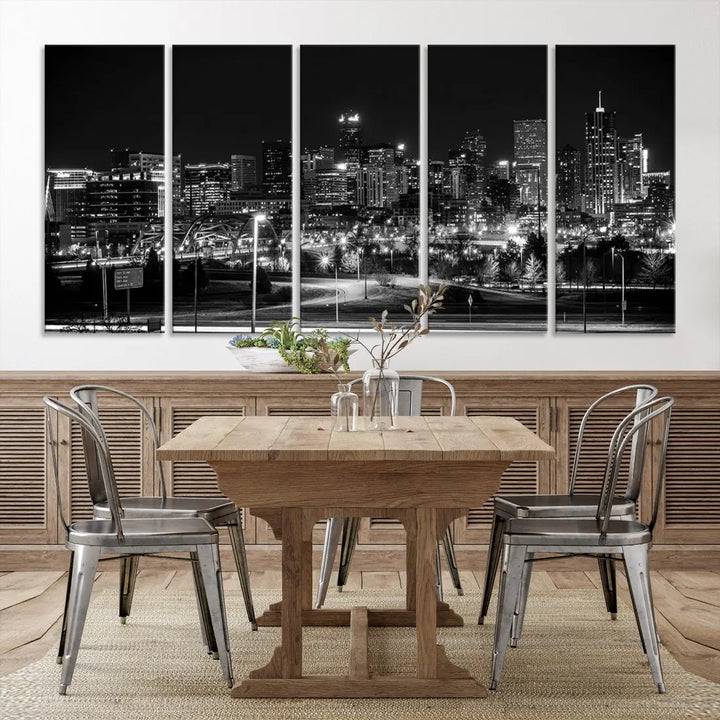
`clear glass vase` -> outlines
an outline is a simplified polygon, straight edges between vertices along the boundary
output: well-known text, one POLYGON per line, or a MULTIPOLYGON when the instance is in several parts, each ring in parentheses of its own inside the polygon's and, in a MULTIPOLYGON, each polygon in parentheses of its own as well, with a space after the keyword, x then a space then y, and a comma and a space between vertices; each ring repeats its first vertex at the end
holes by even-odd
POLYGON ((350 385, 346 384, 338 384, 338 391, 331 396, 331 415, 336 418, 334 429, 337 432, 348 432, 357 430, 357 424, 359 400, 358 396, 350 390, 350 385))
POLYGON ((397 372, 387 367, 380 367, 376 366, 366 371, 363 376, 363 404, 366 429, 379 431, 395 429, 398 415, 399 377, 397 372))

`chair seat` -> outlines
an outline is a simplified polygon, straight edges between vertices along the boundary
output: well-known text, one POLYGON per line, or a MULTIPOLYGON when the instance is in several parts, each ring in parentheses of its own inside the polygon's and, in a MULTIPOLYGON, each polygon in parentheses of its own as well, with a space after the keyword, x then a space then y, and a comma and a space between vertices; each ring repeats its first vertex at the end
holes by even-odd
MULTIPOLYGON (((211 498, 205 497, 168 497, 164 498, 157 496, 131 496, 121 498, 121 504, 125 518, 178 517, 203 517, 212 523, 225 516, 234 514, 237 509, 233 502, 224 497, 211 498)), ((99 519, 110 519, 110 513, 107 503, 99 503, 94 506, 94 518, 99 519)))
POLYGON ((208 544, 217 542, 218 534, 216 529, 202 518, 136 518, 122 520, 122 528, 125 539, 123 543, 118 542, 114 523, 110 520, 99 519, 74 522, 69 528, 67 544, 101 546, 142 546, 208 544))
POLYGON ((546 546, 571 545, 591 547, 602 545, 612 546, 645 544, 651 542, 651 533, 647 525, 633 520, 610 520, 607 533, 601 536, 596 519, 510 519, 507 524, 504 532, 505 542, 515 545, 546 546))
MULTIPOLYGON (((594 518, 599 503, 599 494, 565 494, 563 495, 504 495, 495 497, 495 512, 501 515, 519 518, 594 518)), ((615 497, 613 501, 612 516, 623 517, 635 517, 635 502, 621 497, 615 497)))

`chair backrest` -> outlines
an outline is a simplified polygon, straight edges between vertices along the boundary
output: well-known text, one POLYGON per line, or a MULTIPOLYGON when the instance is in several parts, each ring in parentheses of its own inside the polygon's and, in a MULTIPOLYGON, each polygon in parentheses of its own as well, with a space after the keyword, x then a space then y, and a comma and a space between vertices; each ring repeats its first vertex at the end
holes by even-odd
MULTIPOLYGON (((612 436, 608 450, 604 479, 596 514, 602 533, 606 532, 612 515, 613 499, 623 457, 628 448, 632 448, 635 438, 641 435, 647 436, 651 423, 658 417, 660 445, 658 461, 654 471, 653 483, 654 491, 652 517, 649 526, 652 530, 656 521, 665 473, 665 467, 671 416, 675 398, 668 396, 655 398, 635 408, 620 422, 612 436)), ((638 454, 646 455, 654 446, 646 442, 642 446, 638 445, 634 450, 638 454)))
MULTIPOLYGON (((153 457, 156 458, 156 453, 159 443, 157 429, 152 415, 146 406, 135 397, 119 389, 101 385, 79 385, 70 390, 70 396, 76 403, 84 415, 90 415, 89 419, 102 434, 107 443, 107 438, 99 416, 98 391, 113 394, 124 399, 138 407, 144 416, 151 430, 153 442, 153 457)), ((94 443, 89 440, 83 431, 83 447, 93 503, 105 501, 102 490, 103 486, 100 476, 98 461, 95 456, 94 443)), ((163 468, 160 462, 155 459, 158 472, 160 493, 163 499, 167 498, 163 468)))
MULTIPOLYGON (((434 382, 442 385, 448 390, 451 400, 450 416, 454 416, 456 411, 456 394, 453 385, 444 379, 431 376, 408 374, 399 374, 398 416, 421 416, 423 386, 424 382, 434 382)), ((350 386, 363 382, 361 378, 357 378, 349 383, 350 386)))
MULTIPOLYGON (((54 411, 68 418, 72 422, 78 423, 89 442, 94 444, 94 456, 97 462, 104 488, 104 492, 118 540, 123 541, 122 520, 122 510, 114 474, 110 452, 103 434, 96 428, 94 423, 86 416, 53 398, 46 396, 43 400, 46 410, 46 423, 49 429, 48 437, 50 443, 56 489, 58 494, 59 509, 66 528, 69 522, 65 519, 60 500, 60 491, 57 464, 56 448, 51 430, 52 425, 49 411, 54 411)), ((90 473, 88 467, 88 478, 90 473)))
MULTIPOLYGON (((586 426, 595 411, 607 401, 625 393, 635 393, 635 409, 656 398, 659 392, 654 386, 646 384, 637 384, 619 388, 608 393, 597 399, 589 406, 584 415, 579 428, 569 483, 569 494, 574 493, 578 470, 581 459, 582 448, 586 426)), ((643 425, 642 430, 633 435, 628 468, 628 480, 625 494, 625 498, 636 502, 639 494, 643 471, 645 454, 644 449, 647 441, 648 425, 643 425)), ((642 414, 634 417, 634 421, 641 419, 642 414)))

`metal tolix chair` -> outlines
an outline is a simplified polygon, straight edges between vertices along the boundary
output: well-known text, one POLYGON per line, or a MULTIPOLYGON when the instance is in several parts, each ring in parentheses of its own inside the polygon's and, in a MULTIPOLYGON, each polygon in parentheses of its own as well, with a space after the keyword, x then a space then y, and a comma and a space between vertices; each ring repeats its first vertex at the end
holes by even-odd
MULTIPOLYGON (((637 384, 616 389, 595 400, 587 409, 580 424, 570 477, 568 494, 550 495, 504 495, 495 497, 493 522, 487 560, 482 603, 478 623, 483 624, 487 615, 502 550, 502 538, 506 523, 513 518, 536 519, 571 518, 592 518, 595 514, 600 494, 575 493, 575 486, 580 465, 586 426, 597 409, 602 407, 609 400, 628 393, 634 393, 636 408, 657 397, 658 391, 653 385, 637 384)), ((613 498, 612 517, 632 519, 635 515, 643 470, 644 454, 642 450, 647 439, 647 425, 643 430, 634 436, 629 461, 627 487, 624 496, 613 498)), ((614 563, 598 555, 598 563, 607 610, 613 620, 617 615, 617 601, 615 567, 614 563)), ((523 596, 527 594, 531 577, 532 564, 528 564, 522 590, 523 596)))
MULTIPOLYGON (((358 540, 360 518, 356 517, 328 518, 327 523, 315 607, 320 608, 324 604, 330 581, 337 546, 340 544, 341 552, 337 583, 338 591, 341 591, 347 580, 351 559, 358 540)), ((453 386, 444 379, 429 376, 401 374, 399 385, 398 416, 421 416, 422 391, 424 382, 434 382, 445 386, 450 394, 451 402, 450 416, 454 416, 456 409, 456 395, 453 386)), ((459 595, 464 595, 457 566, 451 529, 447 528, 442 543, 454 586, 459 595)), ((439 549, 436 555, 437 577, 437 591, 438 599, 442 600, 442 585, 439 549)), ((350 386, 362 382, 362 377, 349 382, 350 386)))
MULTIPOLYGON (((503 566, 500 585, 490 683, 490 690, 497 690, 508 644, 517 644, 526 606, 527 594, 523 595, 522 590, 526 568, 534 562, 534 553, 554 553, 563 557, 577 555, 602 557, 613 562, 622 560, 644 651, 647 656, 653 680, 661 694, 665 692, 654 615, 648 563, 648 551, 652 545, 652 530, 656 521, 663 483, 672 408, 675 402, 674 398, 667 396, 654 399, 634 409, 619 424, 609 445, 602 489, 594 519, 511 519, 505 525, 503 535, 503 566), (652 520, 646 525, 633 519, 618 519, 612 515, 614 495, 622 459, 625 452, 641 434, 646 434, 653 420, 659 424, 660 449, 652 479, 654 492, 652 520)), ((654 445, 647 443, 640 447, 634 446, 632 452, 646 454, 654 445)))
MULTIPOLYGON (((240 512, 234 503, 225 497, 177 497, 167 496, 162 464, 157 462, 160 496, 137 496, 121 497, 120 501, 125 518, 145 518, 152 517, 171 518, 200 517, 215 527, 224 526, 228 528, 231 545, 245 604, 247 616, 253 630, 257 627, 251 591, 240 512)), ((98 391, 115 395, 136 406, 144 416, 151 430, 153 442, 153 458, 158 446, 158 435, 154 419, 145 405, 132 395, 111 387, 96 385, 82 385, 71 389, 70 395, 77 405, 79 410, 91 423, 107 442, 105 431, 99 417, 98 391)), ((94 441, 82 429, 82 440, 94 519, 108 519, 110 515, 94 441)), ((134 555, 123 559, 120 575, 119 615, 121 623, 125 623, 131 609, 139 558, 134 555)), ((210 653, 217 657, 217 648, 203 595, 197 589, 201 582, 197 565, 193 563, 193 573, 199 610, 203 619, 201 627, 203 640, 210 653)), ((58 655, 62 657, 62 643, 58 655)))
MULTIPOLYGON (((199 581, 197 589, 206 607, 223 674, 228 686, 233 687, 233 677, 224 599, 217 530, 205 520, 199 517, 163 518, 124 518, 116 483, 110 454, 104 437, 87 417, 52 398, 44 397, 46 421, 60 515, 66 531, 65 545, 71 552, 59 661, 62 665, 59 693, 64 695, 72 681, 98 563, 102 559, 124 558, 161 553, 189 553, 199 581), (52 430, 51 414, 53 410, 79 425, 94 448, 93 456, 98 467, 105 494, 109 518, 86 520, 68 524, 63 513, 55 442, 52 430), (109 553, 113 558, 100 558, 109 553)), ((201 626, 204 620, 201 612, 201 626)))

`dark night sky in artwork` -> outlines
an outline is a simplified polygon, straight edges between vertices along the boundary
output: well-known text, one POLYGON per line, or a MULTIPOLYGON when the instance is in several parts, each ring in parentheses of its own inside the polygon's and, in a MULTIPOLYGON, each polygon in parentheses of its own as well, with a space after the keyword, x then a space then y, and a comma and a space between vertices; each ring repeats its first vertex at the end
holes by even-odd
POLYGON ((263 140, 291 140, 292 122, 292 59, 290 46, 245 45, 215 46, 174 46, 173 51, 173 152, 182 154, 184 163, 211 162, 229 162, 231 154, 256 155, 260 171, 263 140))
POLYGON ((428 71, 429 75, 428 104, 429 121, 428 142, 430 160, 447 160, 449 149, 459 147, 466 130, 479 130, 487 142, 487 157, 490 162, 501 159, 513 160, 513 120, 546 118, 547 102, 547 76, 546 47, 542 45, 519 46, 503 45, 430 46, 428 50, 428 71))
POLYGON ((79 46, 45 46, 45 163, 48 168, 88 168, 98 170, 110 169, 110 148, 124 148, 153 153, 163 153, 164 51, 162 46, 83 45, 79 46))
POLYGON ((332 46, 301 46, 301 135, 303 148, 314 148, 324 145, 336 146, 339 132, 338 117, 351 110, 360 114, 364 145, 405 142, 407 157, 417 158, 419 150, 419 47, 413 45, 399 46, 367 45, 361 46, 336 45, 332 46))
POLYGON ((630 137, 638 132, 643 132, 643 145, 649 149, 649 172, 669 170, 674 184, 675 88, 675 47, 670 45, 586 46, 558 46, 556 50, 557 142, 558 149, 567 143, 582 149, 584 144, 585 113, 594 111, 598 102, 598 90, 602 90, 603 106, 607 112, 615 111, 618 137, 630 137))

